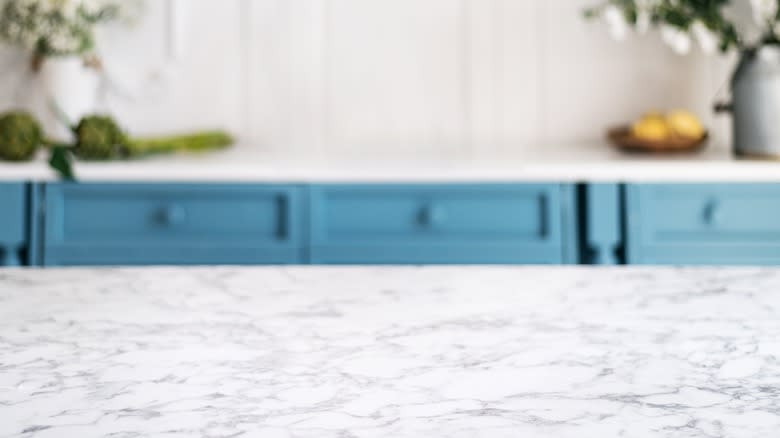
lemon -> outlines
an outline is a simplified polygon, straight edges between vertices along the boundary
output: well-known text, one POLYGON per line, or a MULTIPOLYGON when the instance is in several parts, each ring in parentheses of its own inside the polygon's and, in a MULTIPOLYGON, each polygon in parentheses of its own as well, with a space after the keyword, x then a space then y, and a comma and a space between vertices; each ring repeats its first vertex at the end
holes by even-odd
POLYGON ((689 111, 681 110, 676 110, 668 113, 666 117, 666 122, 670 131, 673 136, 693 140, 699 140, 705 136, 705 129, 703 125, 697 117, 689 111))
POLYGON ((670 135, 670 130, 665 119, 661 115, 652 113, 645 116, 633 125, 631 130, 634 137, 642 140, 651 141, 662 141, 667 139, 670 135))

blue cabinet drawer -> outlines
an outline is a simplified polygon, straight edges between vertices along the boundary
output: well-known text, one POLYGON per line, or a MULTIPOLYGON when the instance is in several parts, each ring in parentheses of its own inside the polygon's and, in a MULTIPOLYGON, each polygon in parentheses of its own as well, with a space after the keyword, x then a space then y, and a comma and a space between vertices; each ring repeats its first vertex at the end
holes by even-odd
POLYGON ((43 259, 45 265, 211 264, 295 263, 300 261, 304 244, 301 234, 301 189, 296 187, 276 186, 113 184, 51 184, 45 186, 45 217, 43 259))
POLYGON ((21 264, 22 258, 22 253, 25 249, 26 243, 26 185, 13 183, 0 183, 0 266, 17 266, 21 264))
POLYGON ((563 187, 554 184, 524 185, 452 185, 440 186, 418 185, 376 185, 356 186, 326 185, 313 187, 311 194, 311 258, 313 263, 391 264, 480 263, 560 263, 564 261, 561 200, 563 187))
POLYGON ((656 185, 630 185, 627 192, 628 214, 628 262, 633 263, 666 264, 780 264, 780 185, 740 184, 700 184, 656 185))

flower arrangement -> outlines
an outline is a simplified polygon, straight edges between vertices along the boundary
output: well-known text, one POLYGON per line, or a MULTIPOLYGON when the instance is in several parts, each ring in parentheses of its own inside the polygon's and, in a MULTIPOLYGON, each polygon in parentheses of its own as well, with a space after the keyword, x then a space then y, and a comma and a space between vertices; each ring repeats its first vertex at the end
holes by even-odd
POLYGON ((660 28, 661 38, 680 54, 688 54, 696 41, 705 53, 724 52, 734 49, 744 50, 753 50, 765 45, 780 45, 780 1, 776 0, 606 0, 595 6, 586 10, 586 16, 591 18, 600 17, 607 23, 613 36, 618 39, 624 39, 632 29, 641 34, 652 28, 660 28))
MULTIPOLYGON (((631 30, 644 33, 653 28, 659 29, 662 39, 680 54, 689 54, 696 42, 705 53, 725 52, 735 49, 739 52, 739 61, 729 82, 732 95, 729 102, 722 102, 715 105, 716 112, 730 112, 733 120, 733 147, 736 155, 741 156, 780 159, 780 130, 776 121, 780 119, 780 0, 603 0, 584 12, 587 18, 602 18, 608 25, 613 36, 623 40, 631 30)), ((655 135, 661 132, 657 118, 649 117, 638 126, 639 131, 655 135)))
POLYGON ((21 48, 31 53, 34 60, 39 62, 48 57, 77 56, 90 55, 95 49, 95 26, 119 19, 133 7, 138 5, 133 0, 0 0, 0 42, 21 48))
MULTIPOLYGON (((72 162, 76 159, 86 161, 132 159, 158 154, 220 150, 233 144, 234 138, 222 130, 207 131, 153 138, 135 138, 126 134, 113 116, 104 114, 94 115, 94 106, 101 80, 107 86, 113 82, 98 56, 96 33, 98 26, 120 20, 131 21, 142 13, 143 0, 0 0, 0 43, 19 48, 31 56, 32 71, 25 69, 24 74, 33 73, 37 85, 45 92, 46 102, 45 118, 21 108, 0 115, 0 161, 27 161, 35 159, 43 149, 49 153, 49 164, 64 179, 71 180, 75 178, 72 162), (52 121, 54 126, 43 126, 46 121, 52 121)), ((31 87, 25 90, 32 94, 38 91, 31 87)))

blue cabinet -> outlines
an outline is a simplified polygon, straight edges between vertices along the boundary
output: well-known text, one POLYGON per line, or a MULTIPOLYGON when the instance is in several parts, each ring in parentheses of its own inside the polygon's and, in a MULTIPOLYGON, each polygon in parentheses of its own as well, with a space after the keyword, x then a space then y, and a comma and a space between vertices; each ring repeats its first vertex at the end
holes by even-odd
POLYGON ((44 184, 34 193, 40 198, 38 215, 39 259, 43 265, 262 264, 544 264, 577 262, 575 195, 572 185, 546 184, 466 185, 324 185, 306 186, 163 184, 57 184, 44 184))
POLYGON ((44 203, 42 261, 46 265, 255 264, 301 263, 305 244, 303 233, 303 188, 292 186, 153 184, 62 184, 45 184, 42 195, 44 203))
POLYGON ((780 184, 444 184, 350 184, 293 185, 169 184, 78 184, 58 183, 37 185, 0 183, 0 265, 20 265, 28 254, 34 265, 268 264, 556 264, 581 262, 591 264, 723 264, 780 265, 780 184))
POLYGON ((26 251, 26 233, 27 188, 26 184, 6 183, 0 183, 0 266, 18 266, 22 264, 24 255, 26 251))
POLYGON ((574 236, 573 187, 555 184, 509 184, 505 185, 321 185, 312 187, 310 194, 310 262, 317 264, 549 264, 573 262, 576 253, 574 236))
POLYGON ((780 185, 760 184, 646 184, 627 186, 626 194, 627 228, 627 262, 634 264, 736 264, 769 265, 780 264, 780 185))

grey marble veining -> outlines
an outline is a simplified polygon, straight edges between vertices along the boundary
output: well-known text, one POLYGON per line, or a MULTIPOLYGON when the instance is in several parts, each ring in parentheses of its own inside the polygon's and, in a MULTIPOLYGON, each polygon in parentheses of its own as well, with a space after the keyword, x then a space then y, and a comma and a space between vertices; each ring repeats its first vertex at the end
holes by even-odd
POLYGON ((775 437, 780 433, 780 271, 760 269, 660 269, 592 270, 584 268, 216 268, 198 269, 0 271, 0 437, 262 437, 412 437, 416 438, 505 437, 775 437))

